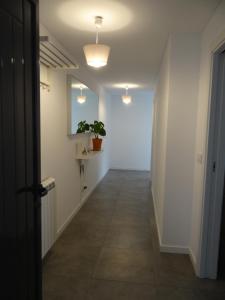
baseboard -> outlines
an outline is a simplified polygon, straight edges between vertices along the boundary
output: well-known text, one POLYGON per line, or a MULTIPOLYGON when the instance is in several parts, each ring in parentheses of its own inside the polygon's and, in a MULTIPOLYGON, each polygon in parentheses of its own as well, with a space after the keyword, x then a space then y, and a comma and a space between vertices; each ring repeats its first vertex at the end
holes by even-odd
POLYGON ((155 219, 156 221, 156 225, 158 237, 160 252, 164 253, 168 253, 185 254, 189 254, 190 252, 189 248, 187 247, 176 245, 172 245, 164 244, 163 245, 162 240, 159 227, 159 223, 156 206, 156 201, 153 188, 151 189, 152 193, 153 203, 155 219))
POLYGON ((189 248, 187 247, 179 246, 169 245, 161 244, 160 247, 160 252, 164 253, 168 253, 183 254, 189 254, 189 248))
POLYGON ((156 224, 157 234, 158 236, 159 246, 162 244, 161 235, 159 227, 159 223, 157 211, 156 206, 155 200, 154 191, 151 185, 151 189, 153 201, 154 213, 156 224))
POLYGON ((160 234, 158 218, 156 207, 154 192, 153 188, 152 187, 152 192, 153 202, 154 212, 156 223, 158 237, 159 243, 160 252, 165 253, 187 254, 189 255, 189 256, 194 269, 196 276, 199 276, 199 271, 196 258, 191 248, 190 247, 186 247, 170 245, 166 245, 162 243, 161 234, 160 234))
POLYGON ((66 220, 62 226, 57 230, 57 234, 56 239, 58 239, 64 231, 66 228, 70 223, 74 217, 79 211, 87 199, 88 198, 83 198, 85 199, 82 199, 80 203, 77 206, 66 220))
POLYGON ((196 276, 199 276, 199 270, 197 264, 197 260, 191 248, 189 248, 189 256, 193 267, 195 272, 196 276))
POLYGON ((56 240, 58 239, 70 223, 75 216, 79 211, 88 199, 97 187, 106 175, 108 171, 107 171, 103 177, 99 179, 95 185, 90 189, 88 193, 84 195, 80 202, 70 215, 66 220, 62 226, 57 230, 56 236, 56 240))
POLYGON ((150 172, 150 170, 148 169, 140 169, 126 168, 118 168, 110 167, 110 170, 117 171, 138 171, 136 172, 141 171, 146 172, 150 172))

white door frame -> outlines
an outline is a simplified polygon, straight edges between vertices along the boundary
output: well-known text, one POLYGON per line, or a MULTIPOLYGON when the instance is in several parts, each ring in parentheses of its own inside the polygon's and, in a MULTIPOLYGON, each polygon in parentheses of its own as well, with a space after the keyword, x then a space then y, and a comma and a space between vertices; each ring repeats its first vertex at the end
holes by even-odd
POLYGON ((200 253, 200 266, 199 273, 200 277, 215 279, 217 278, 217 265, 219 252, 221 217, 223 198, 224 177, 225 169, 225 101, 223 101, 220 91, 221 91, 221 85, 218 79, 220 78, 219 69, 219 63, 221 63, 222 52, 225 50, 225 41, 223 41, 217 49, 212 52, 212 65, 213 63, 212 75, 211 102, 209 114, 209 122, 207 146, 207 155, 205 181, 204 196, 203 220, 202 237, 200 253))

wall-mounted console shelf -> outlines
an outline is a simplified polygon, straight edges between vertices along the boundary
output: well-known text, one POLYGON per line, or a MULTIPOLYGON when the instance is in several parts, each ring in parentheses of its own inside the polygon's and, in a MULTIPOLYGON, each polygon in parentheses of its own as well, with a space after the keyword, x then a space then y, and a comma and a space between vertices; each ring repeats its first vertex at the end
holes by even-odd
POLYGON ((88 160, 92 159, 97 156, 103 152, 103 150, 99 151, 89 151, 85 153, 80 153, 78 152, 75 157, 78 162, 80 168, 81 186, 81 193, 85 191, 87 188, 86 180, 86 176, 87 170, 88 160))
POLYGON ((80 154, 75 156, 77 157, 74 157, 78 160, 89 160, 95 157, 103 152, 103 150, 99 151, 90 151, 85 154, 80 154))

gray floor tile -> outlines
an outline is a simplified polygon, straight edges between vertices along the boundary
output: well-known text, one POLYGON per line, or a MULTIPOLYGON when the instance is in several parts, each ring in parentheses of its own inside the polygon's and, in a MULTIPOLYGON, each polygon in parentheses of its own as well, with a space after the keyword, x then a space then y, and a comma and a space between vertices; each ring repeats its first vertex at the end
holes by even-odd
POLYGON ((176 254, 160 253, 162 254, 155 254, 156 262, 155 267, 156 265, 156 281, 159 286, 164 286, 185 287, 193 287, 197 279, 194 273, 194 271, 189 259, 188 255, 176 254))
POLYGON ((122 282, 114 281, 97 280, 93 280, 90 285, 89 291, 88 300, 140 300, 155 300, 155 289, 152 285, 146 284, 138 284, 122 282))
POLYGON ((121 228, 121 225, 112 225, 109 230, 105 240, 104 246, 107 247, 122 248, 143 249, 149 249, 152 251, 153 248, 152 243, 152 234, 151 229, 146 226, 134 225, 123 225, 121 228))
POLYGON ((56 243, 45 260, 43 268, 43 288, 44 300, 145 300, 220 300, 225 299, 225 281, 200 280, 195 275, 188 255, 162 254, 160 253, 152 199, 149 181, 149 172, 110 170, 95 190, 56 243))
POLYGON ((113 213, 114 210, 116 205, 116 199, 118 198, 100 198, 92 196, 84 205, 82 208, 82 212, 87 211, 94 211, 97 213, 99 212, 108 214, 109 213, 113 213))
POLYGON ((196 299, 203 300, 224 300, 225 298, 225 294, 224 290, 223 292, 215 290, 213 291, 208 291, 198 290, 194 293, 196 294, 196 299))
POLYGON ((88 278, 92 276, 97 259, 100 253, 100 248, 92 247, 83 247, 78 245, 74 247, 68 244, 59 243, 53 248, 51 256, 50 256, 45 263, 44 268, 44 274, 66 275, 71 274, 80 278, 88 278))
POLYGON ((148 216, 145 214, 136 212, 132 212, 118 211, 114 213, 112 217, 112 225, 122 225, 120 226, 127 225, 139 225, 146 226, 146 228, 150 227, 150 222, 149 224, 148 216))
POLYGON ((124 281, 138 283, 153 283, 155 282, 153 265, 154 259, 150 250, 142 250, 111 248, 103 248, 97 264, 95 269, 94 276, 95 279, 104 279, 111 280, 124 281))
POLYGON ((180 289, 173 287, 172 288, 170 287, 165 288, 162 286, 156 289, 156 299, 159 300, 200 300, 197 296, 194 291, 185 289, 180 289))
POLYGON ((92 226, 92 224, 105 226, 109 225, 112 219, 112 217, 113 211, 108 212, 108 213, 101 211, 96 212, 95 210, 89 210, 85 211, 81 210, 74 219, 71 223, 71 226, 75 226, 77 224, 89 224, 89 226, 92 226))
POLYGON ((91 227, 89 224, 80 222, 81 223, 74 224, 74 226, 70 226, 68 227, 60 238, 60 243, 64 244, 68 244, 73 247, 77 246, 82 247, 98 247, 103 246, 106 236, 109 227, 105 226, 96 224, 92 224, 91 227))
POLYGON ((88 299, 87 297, 87 293, 89 285, 89 280, 82 280, 78 279, 75 277, 67 275, 66 276, 62 276, 51 274, 51 276, 44 276, 43 279, 43 289, 44 291, 43 296, 43 300, 84 300, 88 299))
POLYGON ((225 295, 225 294, 216 292, 202 292, 201 290, 193 289, 176 288, 172 287, 164 287, 162 286, 156 289, 156 299, 158 300, 162 300, 166 299, 171 300, 223 300, 225 295))

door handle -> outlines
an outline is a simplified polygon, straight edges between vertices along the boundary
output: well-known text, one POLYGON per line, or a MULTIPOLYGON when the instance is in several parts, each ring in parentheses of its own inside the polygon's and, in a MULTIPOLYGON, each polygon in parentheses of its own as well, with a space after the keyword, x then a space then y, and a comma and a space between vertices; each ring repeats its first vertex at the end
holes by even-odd
POLYGON ((48 189, 42 186, 44 185, 40 184, 39 184, 36 190, 36 191, 40 197, 43 197, 47 195, 48 193, 48 189))
POLYGON ((39 185, 35 185, 28 187, 27 187, 20 189, 17 193, 30 192, 34 194, 34 195, 38 195, 39 197, 43 197, 47 195, 48 193, 48 189, 43 186, 42 184, 37 184, 39 185))

